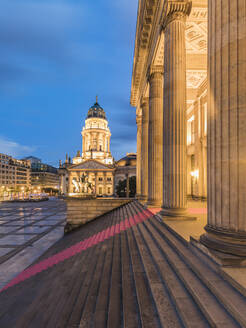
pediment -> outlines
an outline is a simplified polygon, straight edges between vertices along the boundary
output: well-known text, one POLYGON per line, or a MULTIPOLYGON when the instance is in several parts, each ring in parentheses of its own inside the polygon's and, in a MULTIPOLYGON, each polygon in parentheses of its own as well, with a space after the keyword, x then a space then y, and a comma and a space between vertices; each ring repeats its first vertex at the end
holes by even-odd
POLYGON ((77 164, 74 165, 69 168, 70 170, 74 170, 93 169, 103 170, 108 169, 112 169, 112 166, 107 165, 99 162, 95 160, 87 160, 87 161, 77 164))

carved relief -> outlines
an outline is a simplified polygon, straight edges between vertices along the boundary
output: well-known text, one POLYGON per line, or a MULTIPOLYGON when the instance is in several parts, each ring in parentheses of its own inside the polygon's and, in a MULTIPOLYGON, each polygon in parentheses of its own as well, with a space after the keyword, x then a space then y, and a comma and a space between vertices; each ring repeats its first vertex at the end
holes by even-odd
POLYGON ((203 70, 187 70, 186 76, 187 84, 187 88, 197 89, 203 82, 206 78, 207 76, 207 72, 203 70))

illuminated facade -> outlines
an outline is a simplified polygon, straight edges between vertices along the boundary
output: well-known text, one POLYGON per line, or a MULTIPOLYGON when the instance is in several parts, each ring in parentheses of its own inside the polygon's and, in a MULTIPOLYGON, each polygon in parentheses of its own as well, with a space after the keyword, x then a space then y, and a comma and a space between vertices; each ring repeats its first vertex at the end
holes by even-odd
POLYGON ((236 255, 246 256, 246 223, 245 219, 246 185, 245 165, 246 161, 246 131, 245 127, 246 107, 246 55, 245 51, 246 33, 246 20, 245 1, 231 0, 139 0, 131 94, 131 103, 136 109, 138 130, 137 137, 137 197, 149 206, 162 208, 162 215, 183 218, 187 215, 187 199, 189 194, 203 198, 207 197, 208 205, 207 224, 204 228, 206 232, 200 239, 203 245, 216 250, 236 255))
POLYGON ((138 21, 135 48, 135 59, 132 79, 131 104, 136 107, 137 124, 138 128, 137 141, 138 162, 137 169, 137 195, 150 206, 163 206, 163 190, 168 190, 168 186, 164 186, 165 176, 170 177, 169 172, 165 170, 163 158, 166 158, 168 163, 174 163, 174 174, 178 179, 174 178, 173 182, 182 184, 181 201, 180 206, 185 208, 185 194, 198 198, 205 199, 207 195, 207 169, 206 165, 207 151, 207 24, 207 0, 180 1, 179 7, 175 7, 175 1, 158 1, 153 7, 156 11, 151 13, 147 11, 148 3, 143 0, 139 2, 138 21), (181 17, 183 29, 180 34, 172 37, 180 39, 181 43, 176 50, 176 45, 171 44, 169 31, 161 28, 166 21, 169 9, 181 17), (184 66, 172 68, 169 64, 172 56, 180 56, 179 64, 184 66), (181 142, 182 147, 176 147, 172 150, 169 145, 172 140, 181 142), (171 75, 178 81, 177 85, 170 80, 171 75), (172 106, 177 106, 177 114, 172 110, 172 106), (170 108, 170 113, 163 111, 163 108, 170 108), (171 90, 172 85, 178 89, 171 90), (162 147, 166 139, 167 145, 162 147), (160 11, 156 10, 160 5, 160 11), (150 27, 152 33, 148 32, 150 27), (147 25, 146 20, 150 21, 147 25), (169 125, 171 123, 174 129, 169 125))
POLYGON ((80 153, 78 150, 76 157, 73 158, 73 163, 77 164, 89 159, 94 159, 99 161, 105 164, 113 164, 113 158, 110 151, 110 140, 111 134, 108 126, 108 122, 104 111, 97 102, 89 109, 85 123, 85 125, 81 131, 82 139, 82 154, 80 157, 80 153))
POLYGON ((16 190, 18 191, 25 190, 30 187, 31 182, 30 178, 31 174, 31 165, 30 161, 26 160, 19 160, 5 154, 0 154, 0 183, 1 191, 16 190))
POLYGON ((72 196, 94 195, 95 196, 114 196, 114 183, 115 167, 113 158, 110 151, 110 140, 111 134, 108 126, 108 122, 104 111, 97 101, 89 110, 85 121, 85 125, 81 131, 82 139, 82 154, 79 150, 71 163, 70 158, 66 157, 66 162, 62 165, 61 163, 59 168, 60 182, 60 193, 72 196))

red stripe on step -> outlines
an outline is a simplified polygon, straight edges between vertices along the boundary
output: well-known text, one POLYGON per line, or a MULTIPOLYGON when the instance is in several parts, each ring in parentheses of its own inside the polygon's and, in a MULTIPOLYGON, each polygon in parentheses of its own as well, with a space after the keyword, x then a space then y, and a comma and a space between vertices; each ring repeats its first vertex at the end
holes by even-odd
POLYGON ((42 261, 28 268, 21 273, 7 284, 0 292, 1 292, 41 272, 79 253, 119 233, 124 230, 128 229, 137 224, 153 216, 153 213, 148 210, 143 210, 132 217, 124 219, 119 223, 108 228, 82 241, 77 243, 70 247, 54 255, 49 258, 42 261))

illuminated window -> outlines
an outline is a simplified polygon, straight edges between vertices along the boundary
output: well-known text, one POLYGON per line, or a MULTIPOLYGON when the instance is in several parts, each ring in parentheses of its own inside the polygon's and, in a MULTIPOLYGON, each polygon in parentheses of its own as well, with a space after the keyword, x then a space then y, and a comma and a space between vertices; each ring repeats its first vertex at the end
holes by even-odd
POLYGON ((108 194, 112 193, 111 192, 111 188, 109 186, 108 190, 108 194))
POLYGON ((102 187, 99 187, 99 194, 102 194, 102 187))

